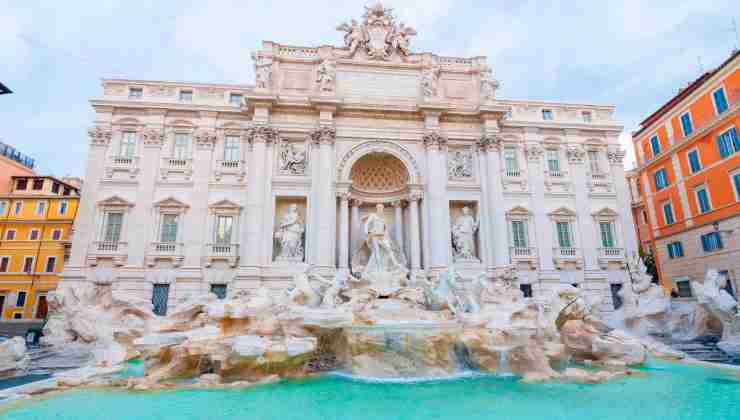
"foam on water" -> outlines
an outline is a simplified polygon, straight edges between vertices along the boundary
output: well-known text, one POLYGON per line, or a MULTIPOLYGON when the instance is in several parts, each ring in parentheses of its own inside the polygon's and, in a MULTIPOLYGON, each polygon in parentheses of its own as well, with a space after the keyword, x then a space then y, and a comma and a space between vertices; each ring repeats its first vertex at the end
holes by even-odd
POLYGON ((432 382, 454 381, 473 378, 494 377, 504 378, 505 377, 515 377, 516 375, 509 373, 485 373, 467 370, 459 372, 455 374, 440 376, 410 377, 372 377, 356 375, 338 371, 329 373, 326 375, 338 377, 352 381, 368 383, 383 384, 408 384, 432 382))

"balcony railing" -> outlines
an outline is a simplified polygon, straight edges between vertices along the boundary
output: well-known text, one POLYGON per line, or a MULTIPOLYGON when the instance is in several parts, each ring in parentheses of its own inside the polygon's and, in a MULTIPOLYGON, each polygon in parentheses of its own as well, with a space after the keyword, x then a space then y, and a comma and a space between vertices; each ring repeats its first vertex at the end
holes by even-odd
POLYGON ((607 269, 610 262, 623 263, 626 261, 625 256, 625 251, 623 248, 609 247, 598 248, 598 262, 602 269, 607 269))
POLYGON ((127 250, 127 243, 118 241, 97 241, 93 243, 95 252, 99 254, 112 254, 125 253, 127 250))
POLYGON ((97 265, 100 259, 112 259, 114 265, 119 266, 125 265, 128 255, 128 243, 120 241, 95 241, 88 251, 87 260, 90 265, 95 266, 97 265))
POLYGON ((591 173, 591 178, 595 181, 606 181, 608 178, 608 174, 601 172, 595 172, 591 173))
POLYGON ((164 157, 162 161, 160 170, 162 178, 165 179, 171 174, 182 174, 188 180, 192 174, 192 159, 188 158, 181 158, 169 157, 171 158, 164 157))
POLYGON ((561 170, 548 170, 548 176, 552 178, 565 178, 567 175, 567 171, 561 170))
POLYGON ((220 180, 224 174, 230 174, 237 175, 241 180, 246 174, 246 166, 244 160, 218 160, 216 164, 215 173, 216 180, 220 180))
POLYGON ((181 255, 182 253, 183 244, 175 242, 151 242, 150 253, 157 255, 181 255))
POLYGON ((503 171, 503 173, 505 177, 514 178, 518 178, 522 176, 522 171, 519 169, 507 169, 503 171))
POLYGON ((110 159, 110 165, 115 168, 125 169, 129 169, 137 167, 139 157, 135 156, 112 156, 110 159))
POLYGON ((223 243, 211 243, 205 245, 205 250, 206 266, 210 266, 211 263, 216 260, 226 260, 232 267, 235 266, 238 261, 239 255, 239 244, 223 243))
POLYGON ((554 255, 556 258, 569 259, 575 259, 580 258, 580 248, 570 247, 555 247, 554 250, 554 255))
POLYGON ((510 254, 513 259, 520 258, 527 258, 531 257, 536 256, 536 248, 532 247, 515 247, 511 246, 510 249, 510 254))

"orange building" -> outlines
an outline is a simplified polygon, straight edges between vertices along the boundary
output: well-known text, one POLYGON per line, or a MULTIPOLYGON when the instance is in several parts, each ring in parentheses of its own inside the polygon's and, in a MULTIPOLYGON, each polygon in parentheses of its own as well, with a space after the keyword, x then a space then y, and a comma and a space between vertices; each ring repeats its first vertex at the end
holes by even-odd
POLYGON ((728 276, 731 290, 734 294, 740 274, 740 118, 740 52, 736 51, 730 58, 717 68, 702 75, 642 122, 639 130, 633 133, 632 138, 638 167, 627 176, 632 190, 632 207, 638 237, 644 249, 653 251, 662 285, 683 297, 691 296, 689 281, 703 279, 707 268, 716 268, 728 276))
POLYGON ((13 147, 0 141, 0 194, 7 194, 10 190, 11 182, 11 177, 16 176, 32 176, 36 174, 33 169, 34 165, 34 160, 23 154, 13 147))

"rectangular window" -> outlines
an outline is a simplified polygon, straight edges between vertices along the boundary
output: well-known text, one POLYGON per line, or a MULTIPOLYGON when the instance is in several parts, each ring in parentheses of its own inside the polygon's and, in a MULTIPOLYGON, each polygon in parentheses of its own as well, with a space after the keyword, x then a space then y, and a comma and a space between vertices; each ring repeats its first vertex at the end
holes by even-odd
POLYGON ((46 265, 45 270, 47 273, 51 273, 55 272, 56 264, 56 257, 48 257, 46 265))
POLYGON ((0 272, 8 272, 10 263, 10 257, 0 257, 0 272))
POLYGON ((43 189, 44 179, 34 179, 32 183, 32 189, 36 191, 42 190, 43 189))
POLYGON ((705 213, 711 210, 711 206, 708 193, 706 187, 700 187, 695 191, 699 208, 701 213, 705 213))
POLYGON ((16 234, 16 230, 8 230, 6 233, 6 240, 15 240, 16 234))
POLYGON ((685 137, 691 135, 693 132, 693 127, 690 112, 685 112, 687 113, 682 114, 680 118, 682 128, 684 136, 685 137))
POLYGON ((598 151, 590 150, 592 151, 588 151, 588 157, 591 170, 592 173, 596 174, 601 173, 601 171, 598 151))
POLYGON ((34 259, 33 257, 25 257, 24 259, 23 272, 27 273, 31 273, 33 271, 34 259))
POLYGON ((34 241, 39 239, 39 230, 37 229, 32 229, 29 234, 29 240, 34 241))
POLYGON ((660 154, 661 150, 660 141, 659 143, 659 138, 656 134, 655 136, 651 137, 650 141, 652 153, 653 153, 653 156, 656 156, 660 154))
POLYGON ((543 120, 553 120, 553 115, 551 110, 544 109, 543 111, 542 109, 542 116, 543 120))
POLYGON ((568 248, 572 247, 571 235, 570 222, 557 222, 556 226, 557 230, 558 243, 560 248, 568 248))
POLYGON ((601 238, 602 247, 607 248, 613 248, 615 247, 613 222, 599 222, 601 238))
POLYGON ((547 149, 547 156, 548 170, 551 172, 559 172, 560 170, 559 159, 559 155, 558 150, 552 149, 547 149))
POLYGON ((16 303, 16 307, 20 308, 24 307, 26 302, 27 292, 25 291, 21 291, 19 292, 18 293, 16 303))
POLYGON ((156 315, 162 316, 166 315, 167 311, 169 292, 169 284, 154 284, 153 287, 152 297, 153 311, 156 315))
POLYGON ((696 173, 700 171, 701 169, 701 165, 698 150, 694 149, 694 150, 689 151, 687 155, 691 171, 691 173, 696 173))
POLYGON ((21 201, 15 201, 14 206, 14 213, 15 215, 19 215, 20 214, 22 210, 22 206, 23 202, 21 201))
POLYGON ((240 160, 240 140, 239 136, 226 136, 224 144, 224 161, 236 161, 240 160))
POLYGON ((684 252, 683 247, 681 242, 673 242, 667 244, 668 254, 671 259, 683 257, 684 256, 684 252))
POLYGON ((193 96, 193 92, 188 90, 184 90, 179 92, 179 98, 180 102, 192 102, 193 96))
POLYGON ((665 169, 660 169, 654 173, 654 177, 655 187, 656 191, 660 191, 668 186, 668 180, 667 173, 665 169))
POLYGON ((588 123, 592 121, 592 116, 591 112, 585 111, 583 112, 582 113, 582 118, 584 122, 588 123))
POLYGON ((623 286, 622 284, 616 283, 611 283, 610 287, 614 309, 618 309, 623 305, 623 301, 621 295, 620 297, 620 292, 623 286))
POLYGON ((230 93, 229 102, 232 106, 241 106, 243 97, 241 94, 230 93))
POLYGON ((733 175, 733 181, 738 201, 740 201, 740 173, 738 173, 733 175))
POLYGON ((512 246, 519 248, 524 248, 528 247, 528 238, 526 224, 524 221, 511 221, 512 237, 512 246))
POLYGON ((189 158, 189 152, 190 148, 191 138, 190 134, 186 133, 176 133, 174 146, 173 157, 177 159, 185 159, 189 158))
POLYGON ((4 215, 7 209, 7 202, 5 201, 0 201, 0 216, 4 215))
POLYGON ((532 285, 530 284, 520 284, 520 290, 522 291, 523 295, 525 298, 529 298, 533 297, 532 285))
POLYGON ((126 157, 132 157, 135 155, 136 147, 136 132, 126 132, 122 133, 119 150, 119 156, 126 157))
POLYGON ((510 175, 514 173, 519 171, 518 162, 515 149, 508 148, 504 150, 504 158, 505 168, 506 172, 510 175))
POLYGON ((61 239, 62 234, 62 230, 60 229, 54 229, 52 233, 52 240, 53 240, 57 241, 61 239))
POLYGON ((728 109, 728 104, 724 89, 725 88, 720 88, 713 93, 713 98, 717 114, 721 114, 728 109))
POLYGON ((692 297, 691 287, 690 282, 689 280, 678 280, 680 281, 676 281, 677 291, 678 296, 682 298, 688 298, 692 297))
POLYGON ((218 215, 216 221, 215 242, 219 244, 230 244, 231 242, 233 227, 233 216, 226 216, 218 215))
POLYGON ((701 241, 704 252, 711 252, 723 249, 723 243, 719 232, 711 232, 701 236, 701 241))
POLYGON ((66 200, 62 200, 60 203, 59 210, 59 215, 65 215, 67 211, 68 206, 68 202, 66 200))
POLYGON ((666 225, 670 225, 676 222, 675 221, 675 220, 672 208, 672 204, 669 202, 667 202, 663 204, 663 211, 666 225))
POLYGON ((117 243, 120 239, 121 232, 122 228, 123 213, 117 212, 111 212, 105 214, 105 220, 103 236, 103 240, 106 242, 113 242, 117 243))
POLYGON ((46 204, 48 204, 44 201, 38 201, 37 204, 36 211, 36 215, 39 216, 43 216, 46 210, 46 204))
POLYGON ((737 131, 735 127, 732 128, 719 135, 717 138, 717 143, 720 155, 723 158, 725 158, 739 151, 740 151, 740 137, 738 137, 737 131))
POLYGON ((142 98, 143 96, 143 88, 139 87, 130 87, 129 90, 129 98, 135 99, 142 98))
POLYGON ((16 189, 19 190, 27 190, 28 180, 24 178, 21 179, 18 179, 16 183, 16 189))
POLYGON ((163 214, 162 218, 160 234, 160 242, 167 242, 172 243, 177 241, 178 219, 179 216, 175 214, 163 214))
POLYGON ((55 181, 52 185, 51 189, 52 193, 56 194, 59 192, 60 188, 60 184, 56 182, 55 181))
POLYGON ((225 284, 211 284, 211 293, 215 294, 219 300, 222 300, 226 298, 227 290, 227 285, 225 284))

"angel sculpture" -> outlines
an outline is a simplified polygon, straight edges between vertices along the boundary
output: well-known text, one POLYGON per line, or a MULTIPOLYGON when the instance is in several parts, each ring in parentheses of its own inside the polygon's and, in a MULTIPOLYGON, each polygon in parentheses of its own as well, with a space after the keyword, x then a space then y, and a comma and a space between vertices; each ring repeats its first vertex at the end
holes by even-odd
POLYGON ((404 55, 408 55, 410 52, 410 37, 417 35, 417 33, 415 29, 411 27, 407 27, 403 22, 401 22, 398 29, 393 32, 392 39, 392 49, 399 51, 400 54, 404 55))
POLYGON ((345 46, 348 47, 350 56, 354 54, 358 47, 362 45, 367 40, 367 36, 363 27, 355 19, 351 19, 351 24, 343 23, 336 28, 339 31, 345 32, 344 38, 345 46))

